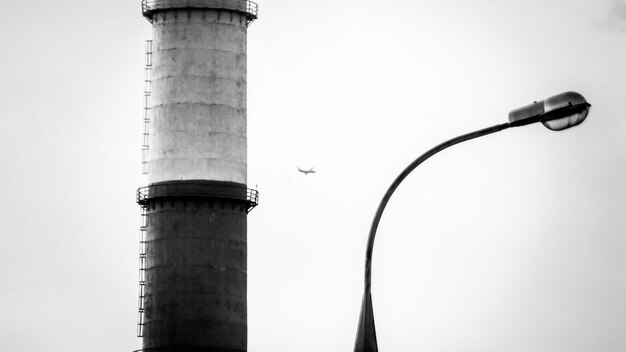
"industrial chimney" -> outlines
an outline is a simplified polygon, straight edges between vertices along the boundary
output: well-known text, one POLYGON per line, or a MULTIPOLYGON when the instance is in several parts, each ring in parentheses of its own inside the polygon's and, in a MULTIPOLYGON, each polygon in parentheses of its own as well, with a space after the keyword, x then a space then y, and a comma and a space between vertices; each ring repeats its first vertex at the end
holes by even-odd
POLYGON ((143 351, 176 352, 199 351, 230 352, 247 351, 247 214, 257 203, 257 192, 247 188, 246 83, 246 45, 247 27, 257 16, 257 4, 246 0, 142 0, 142 14, 153 25, 153 38, 147 52, 146 104, 144 140, 145 163, 148 175, 148 185, 137 190, 137 201, 143 209, 142 236, 140 246, 140 288, 138 334, 143 338, 143 351))

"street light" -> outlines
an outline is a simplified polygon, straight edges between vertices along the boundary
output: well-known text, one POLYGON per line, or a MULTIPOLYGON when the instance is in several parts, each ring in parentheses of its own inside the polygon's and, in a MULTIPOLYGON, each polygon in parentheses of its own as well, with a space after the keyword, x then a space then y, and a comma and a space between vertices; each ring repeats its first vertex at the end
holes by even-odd
POLYGON ((590 105, 581 94, 574 92, 565 92, 514 110, 509 113, 509 122, 493 126, 453 138, 436 146, 423 154, 405 168, 390 186, 380 202, 370 229, 366 251, 364 291, 355 345, 354 352, 378 352, 371 294, 371 272, 373 245, 378 225, 384 210, 391 196, 403 180, 420 164, 442 150, 459 143, 497 132, 501 131, 510 127, 517 127, 540 122, 550 130, 558 131, 579 125, 586 119, 589 111, 590 105))

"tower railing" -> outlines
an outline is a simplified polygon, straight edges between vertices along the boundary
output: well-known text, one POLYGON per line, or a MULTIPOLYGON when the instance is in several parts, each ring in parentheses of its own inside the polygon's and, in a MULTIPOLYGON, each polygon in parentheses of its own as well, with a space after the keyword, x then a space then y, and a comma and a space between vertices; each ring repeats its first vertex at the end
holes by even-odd
POLYGON ((247 213, 249 213, 254 207, 258 205, 259 197, 258 191, 236 183, 213 181, 204 181, 200 180, 196 181, 191 180, 189 181, 177 181, 160 183, 138 188, 137 193, 137 202, 141 207, 146 207, 149 200, 154 200, 166 198, 206 198, 238 200, 248 203, 247 213))
POLYGON ((244 13, 247 19, 246 26, 247 26, 258 17, 258 4, 249 0, 215 0, 211 2, 211 5, 206 5, 200 0, 142 0, 142 13, 151 23, 152 21, 153 13, 160 10, 171 9, 199 9, 203 8, 221 10, 229 10, 244 13), (231 5, 236 3, 236 6, 231 5))
MULTIPOLYGON (((247 190, 247 194, 246 196, 248 201, 254 205, 251 207, 258 205, 258 201, 259 193, 257 190, 248 188, 247 190)), ((251 209, 251 208, 248 211, 248 213, 251 209)))

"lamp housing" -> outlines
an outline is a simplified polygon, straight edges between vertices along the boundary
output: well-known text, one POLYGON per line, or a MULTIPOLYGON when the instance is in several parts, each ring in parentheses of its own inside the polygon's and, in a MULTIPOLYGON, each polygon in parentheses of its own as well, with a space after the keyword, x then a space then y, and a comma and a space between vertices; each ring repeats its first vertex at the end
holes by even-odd
POLYGON ((509 123, 511 127, 516 127, 538 122, 540 122, 549 129, 554 131, 558 131, 579 125, 586 119, 591 105, 586 100, 580 93, 570 91, 559 94, 538 102, 533 103, 517 109, 513 110, 509 113, 509 123))

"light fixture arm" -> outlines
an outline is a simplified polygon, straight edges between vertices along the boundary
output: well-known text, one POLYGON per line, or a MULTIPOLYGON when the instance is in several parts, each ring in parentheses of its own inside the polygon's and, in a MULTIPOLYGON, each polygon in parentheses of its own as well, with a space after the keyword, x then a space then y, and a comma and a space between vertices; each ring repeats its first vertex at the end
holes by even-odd
POLYGON ((384 210, 390 198, 402 181, 419 165, 434 155, 441 151, 459 143, 497 132, 514 126, 509 123, 503 123, 462 135, 444 142, 434 147, 423 154, 406 167, 397 177, 388 189, 380 202, 370 228, 367 244, 365 263, 364 292, 354 352, 378 352, 376 337, 371 296, 371 273, 373 246, 378 226, 384 210))
POLYGON ((367 244, 365 270, 365 294, 371 293, 371 271, 373 247, 378 226, 384 210, 390 198, 400 184, 415 168, 428 159, 439 152, 447 148, 466 141, 504 130, 512 126, 508 123, 503 123, 459 136, 444 142, 434 147, 423 154, 406 167, 397 177, 388 189, 380 202, 377 210, 371 225, 367 244))

